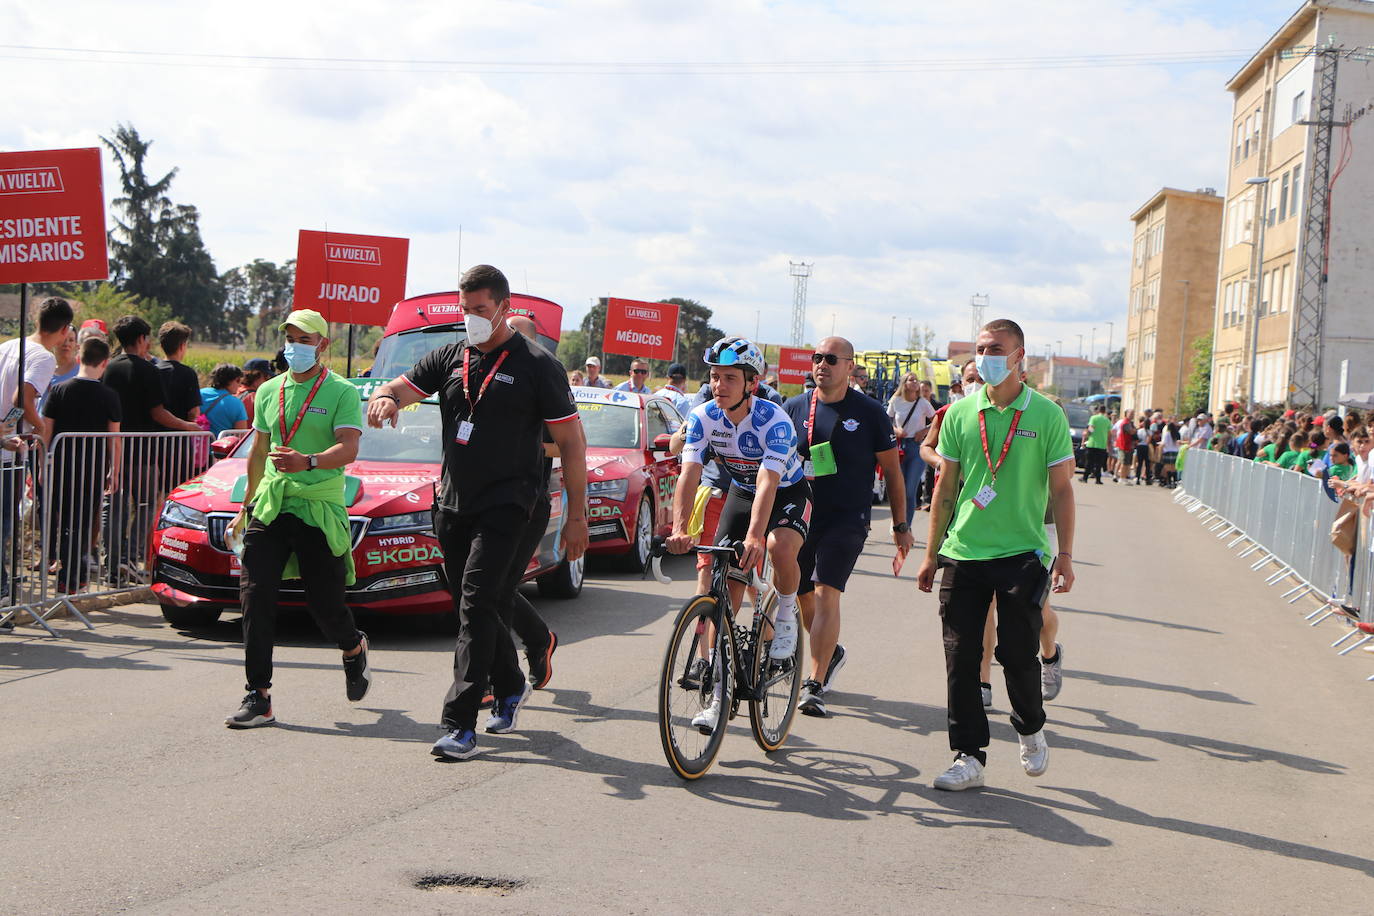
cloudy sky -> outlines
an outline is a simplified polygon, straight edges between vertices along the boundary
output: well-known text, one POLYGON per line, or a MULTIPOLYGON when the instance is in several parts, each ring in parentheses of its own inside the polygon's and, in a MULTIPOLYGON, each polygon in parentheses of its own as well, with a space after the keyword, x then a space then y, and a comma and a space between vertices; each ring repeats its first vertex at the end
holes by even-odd
MULTIPOLYGON (((1109 320, 1119 347, 1124 329, 1131 213, 1162 186, 1221 188, 1231 105, 1223 83, 1298 5, 1297 0, 1003 3, 590 0, 555 2, 107 2, 50 1, 1 7, 0 150, 94 146, 121 121, 153 140, 151 171, 180 168, 172 197, 201 208, 203 236, 221 271, 254 258, 290 259, 300 228, 409 237, 409 294, 454 288, 458 267, 486 261, 504 268, 516 289, 555 299, 575 323, 595 296, 698 298, 728 330, 786 343, 793 297, 788 260, 813 262, 807 312, 810 340, 835 331, 870 349, 904 337, 908 321, 933 327, 939 343, 968 337, 970 294, 989 294, 992 313, 1021 320, 1033 352, 1058 340, 1076 356, 1079 335, 1105 353, 1109 320)), ((118 174, 106 164, 110 197, 118 174)))

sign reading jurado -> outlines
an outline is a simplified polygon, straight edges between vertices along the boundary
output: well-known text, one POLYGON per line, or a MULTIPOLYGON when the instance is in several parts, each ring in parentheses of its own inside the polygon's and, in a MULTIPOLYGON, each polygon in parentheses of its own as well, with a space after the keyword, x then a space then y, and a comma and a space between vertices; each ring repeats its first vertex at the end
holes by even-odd
POLYGON ((385 326, 390 316, 394 303, 404 298, 408 256, 408 239, 301 230, 299 234, 294 301, 295 309, 316 309, 331 322, 385 326))

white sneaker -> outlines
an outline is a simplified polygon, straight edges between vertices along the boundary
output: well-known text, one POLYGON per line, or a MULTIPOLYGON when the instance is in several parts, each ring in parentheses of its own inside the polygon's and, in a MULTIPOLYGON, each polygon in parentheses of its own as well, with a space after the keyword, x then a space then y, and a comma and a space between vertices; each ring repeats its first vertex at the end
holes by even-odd
POLYGON ((984 768, 976 758, 961 753, 956 756, 952 765, 933 781, 933 788, 950 791, 957 791, 984 786, 984 768))
POLYGON ((1020 751, 1020 759, 1027 775, 1037 777, 1045 773, 1048 767, 1048 746, 1042 729, 1031 735, 1019 735, 1020 751))
POLYGON ((704 734, 710 734, 714 732, 719 722, 721 711, 721 700, 713 699, 712 703, 694 717, 691 724, 704 734))
POLYGON ((769 651, 769 658, 773 661, 780 661, 791 657, 795 652, 797 641, 797 623, 795 618, 785 621, 779 621, 774 624, 774 632, 769 651))

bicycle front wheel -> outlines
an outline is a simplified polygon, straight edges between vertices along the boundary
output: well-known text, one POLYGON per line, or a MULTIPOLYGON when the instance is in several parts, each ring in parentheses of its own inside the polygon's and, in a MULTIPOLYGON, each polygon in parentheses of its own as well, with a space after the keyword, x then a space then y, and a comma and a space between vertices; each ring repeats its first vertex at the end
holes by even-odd
POLYGON ((732 693, 733 663, 732 644, 726 629, 718 624, 720 617, 716 599, 708 595, 695 597, 684 606, 675 621, 661 671, 658 711, 661 741, 668 764, 680 778, 691 780, 698 778, 710 768, 720 749, 727 726, 732 693), (717 713, 711 722, 710 709, 714 703, 717 713))
POLYGON ((796 713, 804 653, 805 631, 799 620, 796 646, 791 656, 779 662, 768 658, 768 643, 772 637, 772 622, 777 602, 776 592, 770 589, 763 605, 763 613, 757 616, 753 629, 754 661, 753 682, 756 689, 756 698, 750 700, 749 709, 751 728, 757 744, 766 752, 776 751, 785 741, 796 713))

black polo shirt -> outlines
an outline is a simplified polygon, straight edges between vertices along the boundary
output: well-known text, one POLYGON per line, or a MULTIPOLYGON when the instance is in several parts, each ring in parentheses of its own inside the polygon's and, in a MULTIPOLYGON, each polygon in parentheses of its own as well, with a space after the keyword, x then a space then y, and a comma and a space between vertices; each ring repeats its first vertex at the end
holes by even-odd
POLYGON ((424 356, 400 378, 425 397, 438 392, 445 440, 440 505, 469 515, 498 505, 518 505, 528 513, 546 482, 543 443, 544 424, 580 421, 563 366, 551 353, 516 333, 489 354, 462 343, 449 344, 424 356), (463 377, 463 354, 469 352, 473 408, 469 403, 463 377), (464 420, 474 424, 466 444, 458 442, 458 433, 464 420))
POLYGON ((151 360, 125 353, 110 360, 103 378, 103 383, 117 392, 120 398, 123 419, 121 429, 127 432, 159 432, 167 430, 152 419, 151 410, 165 405, 165 398, 160 374, 151 360))
POLYGON ((832 404, 820 401, 818 390, 807 391, 788 400, 784 406, 798 433, 798 451, 804 460, 809 458, 808 425, 812 398, 816 398, 814 442, 831 442, 837 468, 836 474, 818 477, 811 481, 814 514, 812 530, 816 529, 816 519, 827 518, 868 525, 871 514, 872 491, 877 453, 898 447, 891 424, 882 405, 864 393, 850 388, 843 399, 832 404))

